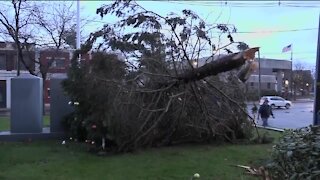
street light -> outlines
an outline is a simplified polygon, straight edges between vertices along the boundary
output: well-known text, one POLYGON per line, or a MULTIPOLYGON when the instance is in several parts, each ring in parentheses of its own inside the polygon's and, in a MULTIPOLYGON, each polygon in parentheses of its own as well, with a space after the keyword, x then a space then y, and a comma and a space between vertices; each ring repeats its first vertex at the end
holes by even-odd
POLYGON ((193 61, 192 63, 195 68, 198 64, 198 62, 197 61, 193 61))
POLYGON ((285 86, 288 87, 289 83, 289 82, 286 78, 285 82, 285 86))

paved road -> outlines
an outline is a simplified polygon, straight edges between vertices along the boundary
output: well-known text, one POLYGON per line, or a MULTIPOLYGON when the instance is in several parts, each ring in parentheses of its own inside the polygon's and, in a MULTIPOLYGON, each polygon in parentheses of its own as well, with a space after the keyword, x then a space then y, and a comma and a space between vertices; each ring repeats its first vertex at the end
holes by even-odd
MULTIPOLYGON (((294 129, 308 126, 313 123, 313 106, 314 106, 313 102, 296 102, 298 103, 293 103, 293 106, 289 109, 282 108, 280 109, 273 109, 273 114, 274 112, 275 120, 271 117, 268 122, 269 126, 271 127, 285 129, 294 129)), ((251 112, 252 104, 248 104, 248 110, 250 110, 251 112)), ((262 125, 262 123, 261 118, 258 122, 258 124, 262 125)))
MULTIPOLYGON (((273 112, 275 116, 275 119, 271 118, 269 118, 269 122, 268 123, 270 127, 278 128, 283 129, 294 129, 308 126, 313 123, 313 102, 311 101, 307 101, 305 102, 299 102, 293 103, 293 106, 289 109, 281 108, 283 109, 274 109, 273 112)), ((0 117, 3 116, 9 116, 10 113, 7 111, 0 111, 0 117)), ((252 104, 248 104, 248 109, 251 115, 251 112, 252 104)), ((258 124, 262 125, 262 121, 261 120, 257 122, 259 123, 258 124)))

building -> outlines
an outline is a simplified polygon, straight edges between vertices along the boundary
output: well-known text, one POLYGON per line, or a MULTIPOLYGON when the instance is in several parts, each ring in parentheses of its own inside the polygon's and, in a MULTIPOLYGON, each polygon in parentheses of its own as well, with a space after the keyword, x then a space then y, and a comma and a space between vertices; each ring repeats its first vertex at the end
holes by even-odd
MULTIPOLYGON (((65 77, 67 76, 67 72, 70 66, 72 55, 73 57, 74 50, 68 50, 62 49, 64 50, 59 50, 52 48, 50 49, 43 49, 39 51, 39 58, 42 65, 43 65, 45 66, 43 67, 48 69, 43 72, 47 72, 46 77, 44 81, 44 99, 45 103, 50 103, 50 79, 53 78, 65 77)), ((81 61, 86 61, 84 62, 91 60, 91 54, 83 54, 85 55, 81 55, 81 61)))
MULTIPOLYGON (((46 80, 45 78, 44 83, 44 103, 50 103, 50 79, 57 77, 66 77, 66 74, 69 67, 74 50, 57 50, 54 48, 40 49, 36 49, 33 44, 28 44, 32 46, 28 51, 24 50, 23 57, 27 65, 33 70, 41 77, 40 68, 43 72, 47 72, 46 80), (42 66, 38 66, 40 64, 35 62, 40 62, 42 66)), ((10 42, 0 42, 0 108, 11 108, 11 78, 16 77, 17 75, 17 49, 14 43, 10 42)), ((24 66, 20 61, 20 74, 29 74, 28 70, 24 66)), ((81 61, 88 61, 92 58, 90 54, 86 54, 81 56, 81 61)))
MULTIPOLYGON (((0 108, 7 108, 11 106, 10 100, 11 96, 10 94, 11 92, 11 83, 10 79, 13 77, 17 76, 17 61, 18 63, 17 54, 17 48, 16 48, 14 43, 10 42, 0 42, 0 108)), ((32 46, 29 50, 30 51, 23 50, 23 58, 28 66, 32 69, 36 68, 35 67, 35 62, 34 64, 35 56, 34 45, 32 44, 28 44, 32 46)), ((20 62, 20 74, 27 74, 29 73, 26 69, 24 65, 20 62)))
MULTIPOLYGON (((257 59, 258 63, 260 62, 260 82, 261 90, 273 90, 280 93, 290 86, 290 77, 289 79, 291 72, 291 61, 285 60, 273 59, 265 58, 261 58, 260 61, 257 59)), ((247 90, 258 90, 259 86, 259 68, 257 68, 249 78, 246 83, 247 90)))
MULTIPOLYGON (((290 77, 289 79, 291 72, 291 61, 287 60, 283 60, 266 58, 260 58, 260 62, 257 58, 256 60, 259 65, 259 61, 260 63, 260 82, 261 90, 273 90, 280 93, 284 91, 290 87, 290 77)), ((258 90, 259 86, 259 68, 256 68, 253 73, 246 82, 246 89, 249 91, 258 90)), ((198 67, 222 57, 226 55, 220 55, 218 56, 201 58, 198 62, 193 62, 193 65, 198 67)))

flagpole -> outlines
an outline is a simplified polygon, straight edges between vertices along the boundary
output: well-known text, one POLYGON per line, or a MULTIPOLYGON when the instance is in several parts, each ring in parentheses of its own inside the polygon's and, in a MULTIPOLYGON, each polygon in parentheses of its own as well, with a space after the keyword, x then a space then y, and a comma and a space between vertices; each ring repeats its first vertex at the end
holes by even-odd
POLYGON ((290 58, 291 64, 291 75, 290 73, 291 78, 290 76, 291 82, 291 86, 290 84, 291 90, 291 98, 292 96, 295 101, 295 96, 293 96, 293 49, 291 44, 291 54, 290 58))
MULTIPOLYGON (((77 19, 76 34, 76 49, 79 50, 80 50, 80 0, 77 0, 77 17, 76 15, 77 19)), ((78 62, 80 63, 81 58, 81 54, 79 54, 78 57, 78 62)))

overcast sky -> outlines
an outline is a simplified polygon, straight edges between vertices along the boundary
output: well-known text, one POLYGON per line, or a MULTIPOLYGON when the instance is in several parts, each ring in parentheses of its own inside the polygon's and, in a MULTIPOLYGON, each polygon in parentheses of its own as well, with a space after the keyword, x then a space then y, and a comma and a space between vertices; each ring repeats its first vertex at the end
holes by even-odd
MULTIPOLYGON (((316 60, 317 36, 318 34, 320 7, 320 2, 314 1, 304 2, 306 1, 280 1, 280 6, 278 1, 228 1, 226 4, 226 1, 138 1, 138 3, 147 9, 154 11, 160 14, 165 15, 171 12, 176 12, 185 9, 191 9, 199 15, 209 23, 227 23, 235 25, 239 32, 233 35, 235 41, 244 41, 251 47, 261 47, 261 57, 280 59, 290 59, 290 52, 282 53, 282 49, 286 46, 292 44, 293 56, 293 63, 300 62, 305 64, 309 67, 315 66, 316 60)), ((102 19, 97 15, 95 15, 96 9, 102 5, 111 2, 105 1, 81 1, 81 5, 82 9, 81 16, 95 16, 97 21, 95 25, 88 28, 88 32, 102 26, 103 22, 110 22, 114 19, 102 19)))

